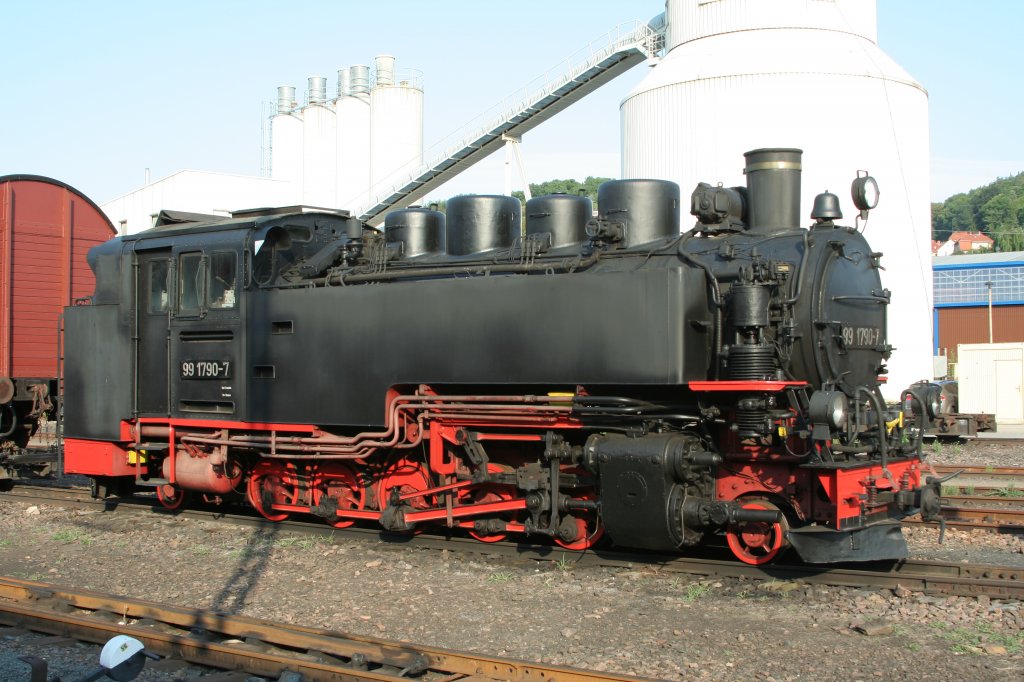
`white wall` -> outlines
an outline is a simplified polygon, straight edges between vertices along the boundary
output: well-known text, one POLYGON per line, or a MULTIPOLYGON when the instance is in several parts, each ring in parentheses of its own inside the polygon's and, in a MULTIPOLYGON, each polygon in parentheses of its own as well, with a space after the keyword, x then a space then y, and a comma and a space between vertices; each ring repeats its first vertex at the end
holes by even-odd
POLYGON ((982 413, 995 414, 997 424, 1024 424, 1024 398, 1022 392, 1024 385, 1024 343, 999 343, 995 344, 959 344, 957 369, 959 396, 959 411, 963 413, 982 413))
POLYGON ((884 392, 891 400, 914 381, 931 375, 932 333, 928 111, 927 92, 873 43, 874 3, 867 0, 828 2, 795 0, 718 0, 709 4, 692 0, 669 0, 670 30, 676 40, 686 40, 672 49, 622 104, 622 178, 665 178, 679 183, 684 197, 701 181, 744 186, 742 153, 761 147, 803 148, 801 217, 808 226, 814 195, 827 190, 839 195, 847 225, 853 225, 855 212, 848 192, 857 170, 868 170, 880 184, 881 198, 864 231, 872 248, 883 253, 882 284, 892 292, 887 340, 895 347, 884 392), (671 27, 674 14, 688 25, 671 27), (784 28, 822 24, 822 28, 784 28), (762 8, 752 14, 745 11, 756 5, 762 8))
POLYGON ((151 228, 154 215, 165 209, 227 216, 232 211, 253 208, 299 204, 300 200, 297 184, 274 179, 190 170, 182 170, 139 189, 105 203, 100 206, 121 234, 131 234, 151 228))

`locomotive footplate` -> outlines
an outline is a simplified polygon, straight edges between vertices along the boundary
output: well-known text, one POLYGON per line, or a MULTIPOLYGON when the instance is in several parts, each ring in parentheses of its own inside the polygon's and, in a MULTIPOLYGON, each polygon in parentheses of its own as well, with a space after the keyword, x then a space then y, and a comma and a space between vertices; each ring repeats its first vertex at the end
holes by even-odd
POLYGON ((901 559, 909 557, 909 551, 898 520, 891 520, 874 523, 862 528, 840 531, 833 530, 822 526, 809 526, 787 531, 786 537, 801 559, 808 563, 833 563, 901 559))

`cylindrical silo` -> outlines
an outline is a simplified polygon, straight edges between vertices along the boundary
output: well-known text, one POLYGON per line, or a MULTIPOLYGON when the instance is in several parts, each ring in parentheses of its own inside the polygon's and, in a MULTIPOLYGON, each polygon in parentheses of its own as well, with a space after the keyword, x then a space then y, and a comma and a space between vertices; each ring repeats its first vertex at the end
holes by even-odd
POLYGON ((303 133, 303 182, 302 203, 309 206, 332 207, 336 206, 336 118, 335 113, 328 103, 326 93, 326 79, 321 77, 310 77, 309 82, 308 104, 302 111, 303 133))
POLYGON ((337 127, 337 206, 344 209, 355 210, 367 201, 370 183, 370 107, 369 68, 364 65, 356 65, 339 71, 339 94, 335 104, 337 127))
POLYGON ((376 82, 370 94, 370 169, 371 197, 382 194, 420 169, 423 162, 423 94, 421 73, 413 70, 399 71, 394 68, 394 57, 377 58, 376 82))
POLYGON ((303 127, 301 115, 296 109, 295 96, 295 88, 290 86, 279 86, 278 91, 276 114, 271 118, 271 177, 276 180, 283 180, 294 184, 296 190, 302 181, 303 167, 303 127))
POLYGON ((881 186, 881 200, 866 225, 866 235, 873 248, 884 253, 882 283, 892 291, 887 339, 895 348, 889 366, 887 397, 894 398, 911 382, 931 376, 931 293, 928 113, 927 91, 876 46, 876 4, 869 0, 833 0, 825 3, 802 0, 667 0, 668 54, 621 103, 623 176, 663 178, 678 182, 685 191, 702 181, 742 186, 743 152, 770 147, 804 149, 800 220, 807 225, 815 195, 828 189, 840 195, 847 217, 856 214, 847 190, 858 169, 869 170, 881 186))

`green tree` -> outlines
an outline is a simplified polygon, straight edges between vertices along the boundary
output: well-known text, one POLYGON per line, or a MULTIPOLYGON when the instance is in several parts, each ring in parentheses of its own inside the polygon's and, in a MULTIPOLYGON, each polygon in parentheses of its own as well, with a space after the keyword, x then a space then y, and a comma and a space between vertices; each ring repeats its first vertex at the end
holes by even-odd
POLYGON ((1024 172, 1015 176, 998 179, 987 185, 949 197, 946 201, 932 204, 932 239, 946 240, 953 231, 982 232, 993 238, 998 249, 1003 251, 1024 249, 1021 234, 1024 230, 1024 172))
POLYGON ((955 231, 977 231, 974 221, 972 208, 970 199, 967 194, 958 194, 951 197, 942 203, 932 204, 933 228, 933 238, 944 241, 955 231))
POLYGON ((1018 218, 1019 206, 1016 196, 1010 192, 997 194, 982 205, 981 210, 982 219, 987 231, 994 232, 1012 228, 1018 226, 1019 222, 1018 218))
POLYGON ((1024 229, 1019 226, 1015 226, 997 232, 994 237, 995 244, 998 250, 1004 252, 1024 250, 1024 229))
MULTIPOLYGON (((573 179, 556 179, 536 184, 530 183, 531 194, 535 197, 558 193, 571 194, 583 194, 589 197, 596 207, 598 189, 601 184, 611 179, 609 178, 588 176, 585 180, 581 181, 573 179)), ((511 195, 525 202, 525 194, 519 190, 511 195)))

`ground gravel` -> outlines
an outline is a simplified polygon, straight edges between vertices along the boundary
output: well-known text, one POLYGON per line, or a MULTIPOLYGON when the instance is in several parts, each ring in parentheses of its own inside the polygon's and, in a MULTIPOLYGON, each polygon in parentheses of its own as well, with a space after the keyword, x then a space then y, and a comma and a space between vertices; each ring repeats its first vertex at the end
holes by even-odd
POLYGON ((982 438, 964 442, 943 442, 936 439, 924 445, 923 450, 927 460, 934 464, 942 464, 968 466, 1024 467, 1024 437, 1019 443, 1009 443, 1003 442, 991 443, 982 438))
MULTIPOLYGON (((692 580, 640 564, 629 569, 587 568, 574 565, 569 552, 548 563, 523 562, 492 555, 467 555, 363 541, 334 542, 290 535, 277 530, 246 529, 179 517, 120 515, 42 506, 33 508, 0 497, 0 574, 122 594, 189 607, 219 609, 255 617, 431 645, 665 679, 708 680, 953 680, 1024 680, 1024 606, 1019 602, 986 598, 932 597, 901 588, 883 591, 818 587, 780 581, 692 580)), ((943 558, 975 563, 1024 563, 1020 537, 949 531, 941 548, 934 529, 914 528, 907 531, 915 558, 943 558)), ((0 679, 26 679, 3 676, 28 640, 23 636, 5 636, 0 629, 0 679)), ((46 658, 95 660, 96 653, 79 646, 34 649, 46 658)), ((148 680, 182 679, 200 673, 193 669, 146 672, 148 680)))

